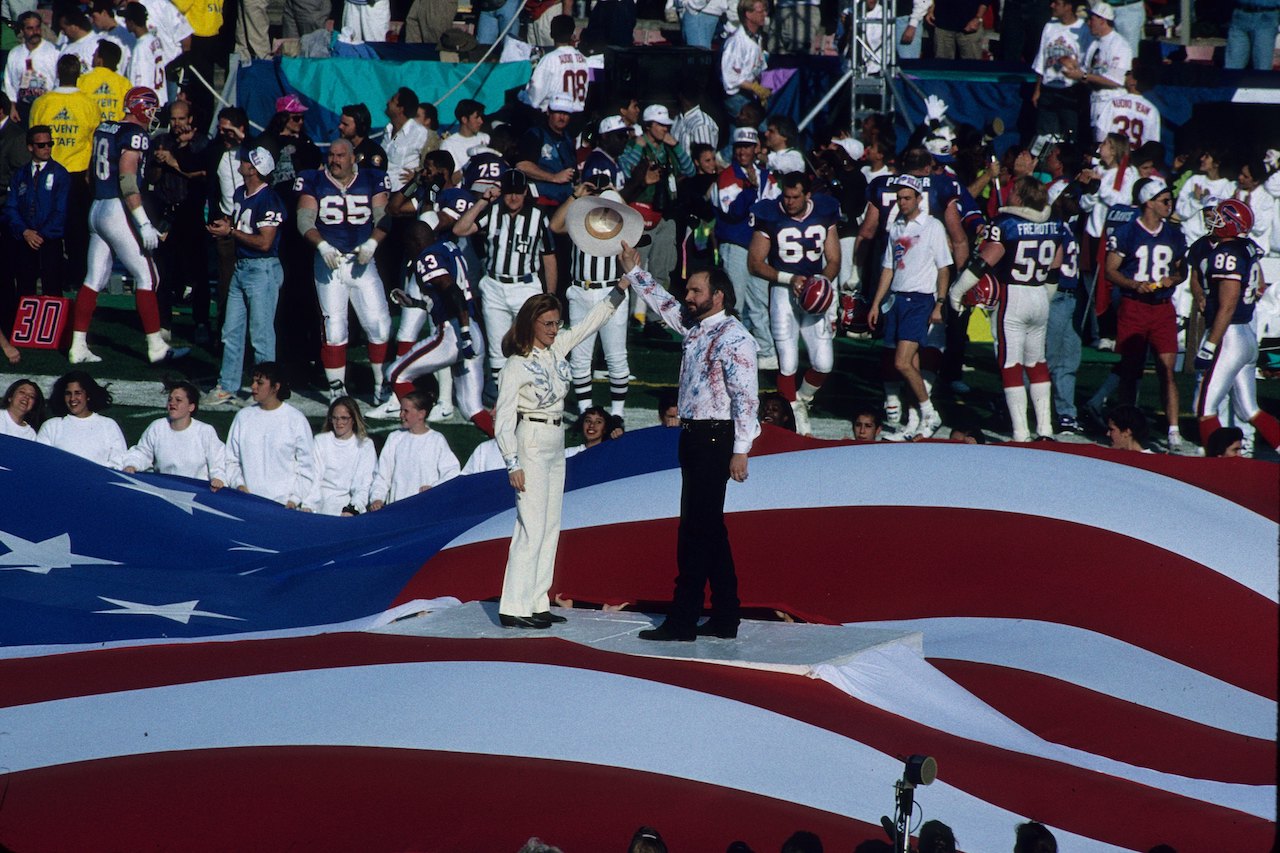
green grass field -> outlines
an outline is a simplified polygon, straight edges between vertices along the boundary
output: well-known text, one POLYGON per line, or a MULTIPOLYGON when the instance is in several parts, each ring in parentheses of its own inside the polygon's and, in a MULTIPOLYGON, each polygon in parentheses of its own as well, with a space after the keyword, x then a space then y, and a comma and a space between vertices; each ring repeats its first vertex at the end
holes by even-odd
MULTIPOLYGON (((148 364, 131 296, 103 296, 96 314, 90 344, 103 361, 86 368, 100 382, 115 382, 119 400, 108 413, 119 422, 128 441, 134 444, 150 421, 163 416, 162 383, 167 379, 186 378, 207 391, 216 381, 218 358, 210 348, 194 346, 188 358, 158 367, 148 364), (154 383, 153 395, 145 383, 154 383)), ((836 369, 817 398, 812 411, 816 433, 830 438, 850 434, 849 420, 858 405, 868 402, 879 405, 883 397, 879 376, 878 344, 869 340, 836 339, 836 369)), ((991 434, 1007 435, 1004 403, 990 344, 970 343, 964 379, 973 391, 959 398, 944 387, 935 390, 935 400, 947 426, 965 412, 991 434)), ((633 429, 656 424, 656 398, 660 389, 676 383, 681 346, 674 336, 664 340, 633 333, 630 341, 631 369, 636 378, 628 400, 627 426, 633 429)), ((70 368, 63 353, 24 349, 22 363, 0 375, 4 386, 18 376, 36 376, 47 393, 54 378, 70 368)), ((295 400, 317 428, 323 420, 322 372, 314 365, 302 383, 295 383, 295 400)), ((1082 399, 1098 387, 1117 357, 1086 348, 1079 374, 1078 390, 1082 399)), ((457 422, 437 425, 463 463, 484 436, 454 414, 457 422)), ((348 384, 358 399, 368 402, 372 379, 362 347, 351 347, 348 384)), ((1150 370, 1140 389, 1140 403, 1153 419, 1152 439, 1163 438, 1158 389, 1150 370)), ((1178 378, 1182 399, 1181 431, 1190 441, 1198 434, 1189 412, 1195 378, 1184 373, 1178 378)), ((1280 414, 1280 380, 1258 380, 1262 408, 1280 414)), ((201 411, 198 417, 214 426, 224 438, 235 411, 226 407, 201 411)), ((174 344, 185 344, 191 333, 190 317, 180 314, 174 323, 174 344)), ((392 421, 370 422, 378 441, 398 426, 392 421)), ((594 401, 607 406, 607 382, 596 382, 594 401)), ((761 390, 772 389, 774 374, 761 374, 761 390)), ((1277 458, 1272 452, 1259 447, 1260 458, 1277 458)), ((571 430, 569 444, 580 441, 571 430)))

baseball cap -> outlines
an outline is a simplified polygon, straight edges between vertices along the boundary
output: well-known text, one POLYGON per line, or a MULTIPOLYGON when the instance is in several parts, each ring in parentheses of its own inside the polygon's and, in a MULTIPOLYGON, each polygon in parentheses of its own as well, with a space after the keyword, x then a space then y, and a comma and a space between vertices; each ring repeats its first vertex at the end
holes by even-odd
POLYGON ((851 137, 838 138, 832 141, 845 150, 851 159, 856 161, 863 159, 865 152, 865 148, 862 142, 851 137))
POLYGON ((918 177, 911 175, 897 175, 890 181, 890 185, 896 187, 907 187, 913 189, 919 194, 923 194, 923 184, 918 177))
POLYGON ((572 99, 566 96, 558 95, 551 98, 547 107, 547 112, 553 112, 576 113, 581 111, 579 105, 572 99))
POLYGON ((645 108, 642 115, 643 123, 656 122, 668 126, 674 125, 666 107, 659 104, 654 104, 645 108))
POLYGON ((1154 199, 1162 193, 1163 193, 1171 190, 1164 181, 1158 178, 1149 178, 1145 184, 1139 189, 1138 196, 1138 200, 1140 204, 1144 204, 1154 199))
POLYGON ((502 193, 523 193, 528 191, 528 178, 523 172, 513 169, 503 174, 500 183, 500 188, 502 193))
POLYGON ((275 104, 275 112, 279 113, 283 112, 299 114, 308 111, 296 94, 287 94, 276 99, 275 104))
POLYGON ((749 145, 759 143, 759 135, 757 129, 750 127, 738 127, 733 130, 732 135, 732 142, 734 145, 743 144, 749 145))
POLYGON ((248 152, 247 159, 256 171, 265 178, 273 172, 275 167, 275 160, 270 151, 263 147, 256 147, 248 152))
POLYGON ((1090 14, 1111 22, 1115 21, 1115 8, 1106 2, 1095 2, 1090 6, 1089 13, 1090 14))
POLYGON ((601 120, 598 131, 601 135, 618 131, 630 131, 629 127, 623 119, 618 115, 610 115, 601 120))

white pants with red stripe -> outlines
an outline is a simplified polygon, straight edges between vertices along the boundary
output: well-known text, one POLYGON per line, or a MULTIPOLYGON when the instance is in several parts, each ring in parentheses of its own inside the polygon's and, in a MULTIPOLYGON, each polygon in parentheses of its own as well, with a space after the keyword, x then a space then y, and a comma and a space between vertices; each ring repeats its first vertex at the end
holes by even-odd
POLYGON ((1049 291, 1043 286, 1009 285, 992 322, 998 354, 998 362, 1003 369, 1019 365, 1030 366, 1046 361, 1046 337, 1049 315, 1049 291))
POLYGON ((154 291, 158 283, 158 271, 152 259, 145 254, 133 228, 133 223, 122 199, 99 199, 92 202, 89 213, 89 243, 86 260, 87 268, 84 286, 98 294, 108 282, 112 271, 113 256, 126 268, 139 290, 154 291))
POLYGON ((314 273, 319 303, 324 319, 325 343, 332 346, 342 346, 348 344, 348 302, 354 308, 358 319, 370 342, 376 344, 385 344, 390 337, 391 319, 381 280, 374 264, 358 265, 352 256, 344 257, 337 270, 330 270, 317 251, 314 262, 314 273))
POLYGON ((789 376, 797 374, 799 361, 799 341, 804 341, 811 367, 816 373, 830 373, 834 365, 833 343, 838 300, 834 300, 826 313, 822 315, 811 314, 802 310, 790 286, 770 285, 769 292, 770 328, 777 354, 780 373, 789 376))
POLYGON ((1255 369, 1258 357, 1258 346, 1254 323, 1235 323, 1228 326, 1210 367, 1202 372, 1196 394, 1196 413, 1200 418, 1216 415, 1222 402, 1230 393, 1236 418, 1246 421, 1251 420, 1258 412, 1255 369))
POLYGON ((463 415, 469 419, 483 410, 482 396, 485 379, 485 353, 483 335, 473 326, 472 341, 476 356, 469 359, 460 359, 457 324, 450 320, 437 328, 432 336, 417 343, 387 367, 387 381, 393 385, 413 382, 415 378, 433 373, 442 368, 451 367, 454 380, 454 396, 463 415))

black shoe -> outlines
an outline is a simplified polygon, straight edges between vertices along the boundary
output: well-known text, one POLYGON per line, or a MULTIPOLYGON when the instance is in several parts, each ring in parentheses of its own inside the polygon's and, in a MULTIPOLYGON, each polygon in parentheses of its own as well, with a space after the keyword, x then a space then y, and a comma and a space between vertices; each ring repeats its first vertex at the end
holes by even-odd
POLYGON ((563 623, 567 622, 567 618, 553 613, 549 611, 544 611, 531 614, 533 619, 538 620, 545 621, 549 623, 563 623))
POLYGON ((499 621, 501 626, 505 628, 534 629, 545 629, 550 628, 551 622, 536 618, 536 615, 532 617, 527 617, 511 616, 503 614, 499 614, 499 621))
POLYGON ((729 625, 722 623, 718 623, 714 620, 709 620, 696 628, 696 635, 700 637, 714 637, 722 639, 736 639, 738 632, 738 624, 729 625))
POLYGON ((681 629, 673 628, 669 623, 665 623, 653 629, 640 631, 638 637, 643 640, 662 642, 670 641, 691 642, 695 640, 697 635, 695 629, 681 629))

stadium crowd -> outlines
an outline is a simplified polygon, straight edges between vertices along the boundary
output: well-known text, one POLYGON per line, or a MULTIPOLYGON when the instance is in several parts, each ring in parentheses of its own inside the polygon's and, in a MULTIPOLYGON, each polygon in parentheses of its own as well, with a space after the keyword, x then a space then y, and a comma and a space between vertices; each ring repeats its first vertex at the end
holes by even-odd
MULTIPOLYGON (((6 262, 0 266, 0 328, 12 329, 18 296, 75 293, 69 359, 74 366, 102 361, 89 345, 96 300, 119 263, 131 280, 150 362, 166 362, 187 353, 172 343, 176 301, 190 301, 194 342, 220 348, 219 380, 211 389, 180 385, 171 390, 168 417, 130 451, 110 428, 74 429, 68 417, 101 424, 106 395, 80 370, 53 387, 41 439, 117 467, 182 471, 319 511, 363 510, 445 481, 462 467, 428 423, 457 410, 491 437, 494 379, 505 362, 501 342, 523 302, 544 291, 560 297, 570 324, 580 321, 627 271, 597 237, 635 225, 645 268, 677 296, 691 273, 717 265, 727 271, 762 370, 776 377, 773 421, 810 433, 809 411, 834 367, 836 334, 880 339, 884 405, 861 412, 865 435, 891 441, 931 438, 944 424, 932 401, 937 383, 960 395, 970 312, 989 312, 1014 441, 1108 429, 1142 437, 1137 384, 1153 351, 1170 453, 1196 452, 1179 432, 1182 410, 1195 411, 1202 445, 1223 425, 1240 429, 1246 454, 1256 431, 1274 447, 1280 428, 1258 405, 1254 380, 1261 338, 1280 329, 1280 302, 1262 279, 1262 256, 1280 253, 1280 152, 1246 138, 1235 151, 1191 150, 1166 163, 1158 109, 1143 96, 1153 78, 1121 34, 1122 9, 1101 1, 1086 9, 1055 0, 1035 54, 1036 135, 997 158, 982 130, 949 121, 946 104, 930 97, 928 120, 900 145, 888 116, 868 115, 857 128, 806 140, 789 117, 769 114, 765 47, 784 33, 801 51, 818 33, 794 6, 743 0, 733 9, 681 7, 687 38, 710 45, 727 11, 732 32, 719 44, 719 80, 690 79, 674 110, 625 90, 596 96, 573 18, 553 5, 525 33, 543 51, 519 102, 492 116, 474 99, 457 103, 452 132, 442 134, 436 107, 405 86, 387 94, 381 135, 368 104, 344 105, 330 141, 314 142, 303 129, 307 107, 297 95, 280 96, 268 126, 256 135, 241 107, 219 109, 213 139, 203 136, 209 93, 191 76, 180 86, 169 70, 211 68, 221 16, 212 5, 98 1, 57 13, 58 42, 48 41, 39 12, 16 16, 22 43, 9 52, 0 102, 6 262), (320 439, 285 400, 318 361, 331 405, 320 439), (1081 401, 1074 383, 1083 343, 1122 355, 1111 377, 1081 401), (219 461, 207 429, 185 434, 198 406, 240 408, 219 461), (398 419, 403 427, 373 466, 362 420, 398 419), (1174 375, 1185 355, 1201 374, 1194 405, 1180 402, 1174 375), (360 489, 319 495, 332 469, 360 473, 360 489), (350 385, 372 390, 362 403, 348 389, 348 346, 366 344, 350 385)), ((579 413, 592 409, 592 380, 608 379, 607 434, 623 428, 635 336, 667 336, 632 294, 630 306, 575 348, 569 362, 579 413), (605 369, 593 370, 597 337, 605 369)), ((34 392, 7 395, 1 431, 24 434, 42 412, 19 405, 34 392)), ((980 430, 957 422, 952 436, 980 440, 980 430)), ((10 362, 20 354, 0 336, 10 362)))

